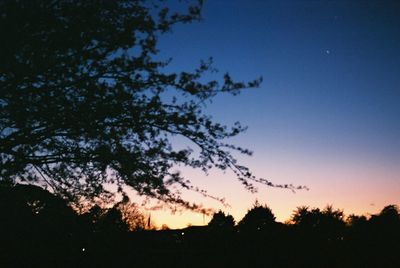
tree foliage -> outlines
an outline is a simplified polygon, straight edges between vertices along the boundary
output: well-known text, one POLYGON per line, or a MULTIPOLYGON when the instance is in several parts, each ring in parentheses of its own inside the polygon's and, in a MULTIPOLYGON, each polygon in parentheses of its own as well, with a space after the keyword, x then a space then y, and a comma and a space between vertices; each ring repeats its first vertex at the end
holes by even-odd
POLYGON ((264 230, 274 224, 276 219, 271 209, 266 205, 261 205, 257 200, 251 209, 250 209, 239 223, 239 227, 241 230, 248 231, 259 231, 264 230))
POLYGON ((222 211, 221 210, 215 213, 214 213, 212 218, 208 224, 209 227, 216 229, 233 229, 235 225, 235 221, 232 215, 227 215, 222 211))
POLYGON ((30 1, 0 1, 0 33, 3 37, 0 55, 0 180, 12 182, 21 181, 44 184, 55 192, 74 200, 96 196, 107 192, 103 185, 110 184, 116 185, 119 192, 124 192, 126 187, 134 189, 140 194, 193 209, 197 207, 181 199, 179 192, 173 191, 171 185, 208 194, 195 187, 172 168, 178 164, 207 171, 212 168, 232 170, 247 189, 255 190, 254 181, 278 187, 295 189, 294 185, 275 185, 264 179, 257 178, 245 167, 238 164, 231 152, 236 151, 245 154, 252 154, 248 150, 228 144, 225 140, 246 130, 237 122, 231 128, 213 121, 211 117, 204 113, 205 103, 220 93, 237 94, 243 88, 259 86, 260 79, 249 82, 234 82, 227 73, 219 80, 206 81, 205 74, 214 70, 211 60, 202 63, 192 71, 166 71, 171 59, 160 60, 157 44, 159 36, 170 31, 172 26, 178 23, 187 23, 200 19, 201 2, 188 6, 186 13, 171 11, 161 2, 131 0, 99 1, 61 0, 34 0, 30 1), (171 139, 174 135, 184 138, 192 145, 185 149, 177 149, 171 139))
POLYGON ((337 209, 335 210, 331 205, 327 205, 322 211, 318 208, 314 208, 310 209, 309 207, 305 206, 301 206, 296 209, 293 214, 291 219, 294 224, 305 227, 310 228, 319 228, 320 226, 336 224, 340 225, 344 225, 344 214, 342 210, 337 209))
POLYGON ((394 226, 398 226, 400 223, 400 215, 398 206, 396 205, 391 204, 384 207, 381 212, 377 215, 373 215, 371 219, 371 221, 386 227, 385 229, 390 231, 394 226))
POLYGON ((119 202, 118 202, 109 208, 104 208, 97 204, 93 206, 85 213, 81 214, 84 219, 93 227, 95 232, 107 232, 118 231, 122 232, 143 230, 146 229, 146 223, 145 216, 140 210, 137 204, 131 202, 127 199, 129 198, 125 198, 119 202))
MULTIPOLYGON (((327 205, 322 211, 318 208, 314 208, 310 209, 309 207, 305 206, 298 207, 294 212, 291 219, 292 223, 297 227, 304 233, 302 234, 310 235, 310 233, 315 233, 319 235, 321 239, 341 239, 345 228, 344 214, 342 210, 338 209, 334 209, 331 205, 327 205)), ((360 220, 355 216, 351 216, 348 220, 350 225, 355 224, 360 220)))

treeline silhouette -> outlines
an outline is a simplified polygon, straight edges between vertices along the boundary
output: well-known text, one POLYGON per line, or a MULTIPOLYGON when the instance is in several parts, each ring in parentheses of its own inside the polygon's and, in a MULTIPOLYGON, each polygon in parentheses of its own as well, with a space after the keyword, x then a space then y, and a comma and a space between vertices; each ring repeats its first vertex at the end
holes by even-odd
POLYGON ((277 222, 271 208, 256 202, 240 222, 236 224, 233 217, 221 211, 216 212, 207 226, 192 226, 178 230, 171 230, 164 226, 161 231, 150 227, 150 221, 140 213, 139 208, 125 199, 110 208, 102 208, 97 206, 80 213, 68 206, 64 200, 38 187, 29 185, 9 185, 2 183, 0 187, 0 267, 207 267, 400 267, 400 221, 399 210, 396 205, 388 205, 378 214, 367 217, 354 215, 345 216, 343 211, 328 206, 323 209, 304 207, 297 207, 290 220, 284 224, 277 222))

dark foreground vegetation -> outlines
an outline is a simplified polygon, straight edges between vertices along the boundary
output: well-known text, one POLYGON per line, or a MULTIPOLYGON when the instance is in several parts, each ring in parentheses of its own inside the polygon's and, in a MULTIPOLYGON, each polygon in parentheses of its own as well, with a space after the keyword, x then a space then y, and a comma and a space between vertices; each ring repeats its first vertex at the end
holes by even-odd
POLYGON ((77 213, 61 199, 38 187, 23 185, 12 186, 3 184, 0 188, 0 242, 0 267, 199 267, 400 267, 400 221, 398 208, 394 205, 386 206, 379 214, 368 217, 351 215, 345 218, 342 211, 336 210, 329 206, 322 210, 314 208, 300 207, 295 211, 289 223, 284 224, 276 222, 273 213, 268 207, 256 203, 236 226, 232 216, 219 212, 215 213, 208 226, 194 226, 179 230, 146 230, 147 221, 137 212, 135 207, 129 211, 124 200, 108 210, 95 207, 83 213, 77 213))

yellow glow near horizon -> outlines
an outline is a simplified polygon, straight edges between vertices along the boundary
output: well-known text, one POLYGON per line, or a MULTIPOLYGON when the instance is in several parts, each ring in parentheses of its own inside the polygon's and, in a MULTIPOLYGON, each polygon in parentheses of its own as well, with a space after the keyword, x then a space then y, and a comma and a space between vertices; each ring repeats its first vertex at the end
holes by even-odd
MULTIPOLYGON (((275 183, 293 182, 286 178, 296 178, 296 182, 310 187, 309 191, 302 190, 293 193, 289 190, 274 188, 258 185, 259 191, 255 194, 246 191, 243 187, 235 178, 233 174, 213 170, 208 177, 201 172, 192 170, 183 170, 183 174, 197 186, 208 190, 210 194, 220 197, 225 197, 231 207, 225 207, 216 201, 192 192, 182 195, 186 199, 230 214, 235 218, 236 222, 240 221, 245 214, 252 206, 256 199, 263 204, 267 204, 272 210, 276 217, 277 221, 282 222, 288 221, 296 207, 303 205, 322 208, 329 204, 338 209, 342 209, 346 215, 354 214, 361 215, 376 214, 386 205, 400 203, 400 187, 399 182, 400 167, 379 166, 372 163, 351 163, 344 159, 327 164, 314 162, 313 167, 306 162, 311 160, 306 158, 291 162, 289 156, 285 162, 278 159, 268 164, 258 163, 254 160, 249 167, 257 174, 268 173, 275 183)), ((160 228, 162 224, 166 224, 171 228, 183 228, 189 225, 200 225, 207 224, 212 217, 197 213, 186 211, 173 214, 168 210, 150 211, 155 224, 160 228)))

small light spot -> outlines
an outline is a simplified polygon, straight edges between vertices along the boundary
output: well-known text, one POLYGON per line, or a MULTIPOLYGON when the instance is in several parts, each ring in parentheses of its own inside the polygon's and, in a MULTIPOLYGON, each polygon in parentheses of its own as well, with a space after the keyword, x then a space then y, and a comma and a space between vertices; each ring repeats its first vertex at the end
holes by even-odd
POLYGON ((324 51, 327 53, 325 54, 330 54, 332 52, 329 50, 324 51))
POLYGON ((183 232, 181 233, 182 237, 185 233, 183 232))
POLYGON ((83 251, 81 252, 85 252, 86 249, 84 248, 80 249, 83 251))

